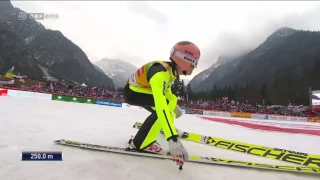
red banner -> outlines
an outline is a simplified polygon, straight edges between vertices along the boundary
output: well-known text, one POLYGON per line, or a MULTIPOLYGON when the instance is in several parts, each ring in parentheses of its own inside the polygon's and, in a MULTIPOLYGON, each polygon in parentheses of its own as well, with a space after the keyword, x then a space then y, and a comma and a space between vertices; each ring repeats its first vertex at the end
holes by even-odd
POLYGON ((0 96, 4 96, 8 94, 8 90, 6 89, 0 89, 0 96))

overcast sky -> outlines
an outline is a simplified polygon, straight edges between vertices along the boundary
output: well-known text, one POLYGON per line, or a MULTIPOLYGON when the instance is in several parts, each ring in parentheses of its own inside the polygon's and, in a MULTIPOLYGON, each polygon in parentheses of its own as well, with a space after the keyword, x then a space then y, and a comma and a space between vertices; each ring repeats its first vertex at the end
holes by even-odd
POLYGON ((176 41, 187 40, 192 41, 200 47, 202 56, 199 63, 199 68, 193 72, 198 73, 214 63, 219 55, 238 53, 248 48, 254 48, 260 44, 273 32, 280 27, 287 26, 297 29, 320 31, 320 3, 316 1, 291 1, 285 1, 281 2, 275 1, 264 2, 254 1, 240 1, 236 2, 226 1, 204 1, 200 2, 178 1, 173 2, 167 1, 143 2, 133 1, 128 2, 122 1, 117 2, 105 1, 35 1, 13 1, 12 5, 28 13, 38 12, 48 14, 57 14, 58 18, 39 21, 47 28, 60 31, 69 39, 79 46, 87 55, 92 62, 96 61, 105 57, 121 59, 138 66, 152 60, 168 60, 170 50, 176 41))

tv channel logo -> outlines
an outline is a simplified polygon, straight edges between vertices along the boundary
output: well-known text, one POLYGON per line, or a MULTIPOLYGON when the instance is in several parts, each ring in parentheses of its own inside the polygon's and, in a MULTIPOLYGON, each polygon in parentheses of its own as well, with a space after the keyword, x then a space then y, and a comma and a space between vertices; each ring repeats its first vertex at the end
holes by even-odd
POLYGON ((21 20, 26 20, 27 18, 27 13, 20 12, 18 15, 18 19, 21 20))
POLYGON ((53 14, 37 13, 28 13, 20 12, 18 15, 18 19, 21 20, 25 20, 29 17, 31 19, 37 20, 52 19, 58 19, 59 17, 59 15, 57 14, 53 14))

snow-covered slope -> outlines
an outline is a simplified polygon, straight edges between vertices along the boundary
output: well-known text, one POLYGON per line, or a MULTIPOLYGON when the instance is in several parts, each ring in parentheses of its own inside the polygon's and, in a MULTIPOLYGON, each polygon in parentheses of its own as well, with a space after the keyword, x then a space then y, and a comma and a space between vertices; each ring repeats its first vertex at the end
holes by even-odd
MULTIPOLYGON (((25 98, 7 97, 1 97, 0 104, 1 111, 0 116, 0 148, 1 152, 0 159, 0 180, 54 180, 58 179, 69 180, 158 180, 274 180, 318 180, 320 176, 310 176, 306 175, 263 170, 206 165, 193 163, 186 163, 180 173, 174 162, 170 161, 108 153, 55 145, 53 141, 57 139, 66 139, 96 144, 124 147, 131 136, 138 131, 132 128, 133 123, 137 121, 141 122, 150 114, 148 111, 137 108, 121 108, 80 103, 72 103, 25 98), (63 161, 47 162, 34 161, 34 162, 21 161, 21 151, 62 151, 63 161)), ((196 116, 185 114, 175 122, 176 126, 183 130, 256 144, 318 154, 319 145, 320 137, 297 134, 281 133, 257 130, 203 120, 196 116)), ((286 165, 295 165, 280 161, 204 145, 181 140, 190 155, 199 155, 262 163, 268 163, 286 165)), ((160 135, 157 140, 164 148, 168 150, 168 142, 160 135)))
POLYGON ((104 58, 94 63, 98 70, 103 70, 107 75, 109 77, 113 80, 114 83, 116 88, 123 87, 126 83, 130 74, 134 73, 137 69, 137 67, 123 60, 113 59, 104 58))

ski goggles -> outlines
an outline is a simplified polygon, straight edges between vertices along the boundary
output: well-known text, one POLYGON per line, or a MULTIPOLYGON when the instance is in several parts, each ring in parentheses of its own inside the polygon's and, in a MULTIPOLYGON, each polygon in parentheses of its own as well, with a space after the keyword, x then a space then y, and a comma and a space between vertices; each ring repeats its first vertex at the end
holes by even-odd
POLYGON ((190 63, 193 67, 197 68, 198 63, 199 59, 200 58, 195 59, 190 57, 189 56, 184 54, 173 48, 172 47, 171 53, 180 58, 181 59, 182 59, 190 63))

